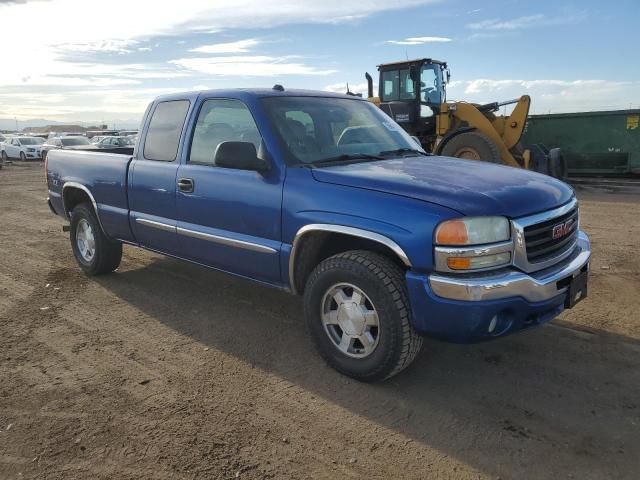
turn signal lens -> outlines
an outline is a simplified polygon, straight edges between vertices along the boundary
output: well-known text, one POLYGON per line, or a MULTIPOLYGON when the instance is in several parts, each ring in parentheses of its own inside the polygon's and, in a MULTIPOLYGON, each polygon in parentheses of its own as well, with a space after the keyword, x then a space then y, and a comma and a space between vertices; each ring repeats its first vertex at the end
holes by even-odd
POLYGON ((436 243, 440 245, 463 245, 468 244, 468 235, 466 226, 462 220, 453 220, 442 223, 436 231, 436 243))
POLYGON ((497 267, 506 265, 511 262, 511 256, 510 252, 502 252, 504 253, 473 257, 451 257, 447 258, 447 266, 452 270, 471 270, 497 267))
POLYGON ((447 259, 447 264, 450 269, 455 270, 467 270, 471 268, 471 258, 467 257, 468 258, 458 257, 451 257, 447 259))

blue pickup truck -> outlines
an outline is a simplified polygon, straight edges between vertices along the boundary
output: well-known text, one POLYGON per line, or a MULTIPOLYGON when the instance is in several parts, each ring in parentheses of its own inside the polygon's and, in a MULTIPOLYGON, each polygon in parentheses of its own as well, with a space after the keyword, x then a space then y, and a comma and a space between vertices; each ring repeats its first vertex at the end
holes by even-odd
POLYGON ((493 339, 547 322, 586 296, 590 253, 589 239, 579 228, 579 206, 571 187, 551 177, 494 164, 428 155, 396 123, 374 105, 358 97, 287 89, 277 86, 272 89, 217 90, 161 96, 146 109, 137 145, 129 154, 51 150, 46 167, 50 210, 69 221, 71 248, 80 268, 90 276, 112 272, 120 265, 123 244, 133 245, 276 287, 304 297, 304 315, 318 352, 338 371, 366 382, 392 377, 410 364, 421 348, 423 335, 461 343, 493 339))

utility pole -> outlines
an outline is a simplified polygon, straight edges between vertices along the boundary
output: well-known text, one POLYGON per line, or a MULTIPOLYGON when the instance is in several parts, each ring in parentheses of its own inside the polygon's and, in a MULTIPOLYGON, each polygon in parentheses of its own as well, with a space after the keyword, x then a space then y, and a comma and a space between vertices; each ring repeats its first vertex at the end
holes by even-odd
POLYGON ((15 131, 18 132, 18 122, 17 117, 14 117, 15 123, 15 131))

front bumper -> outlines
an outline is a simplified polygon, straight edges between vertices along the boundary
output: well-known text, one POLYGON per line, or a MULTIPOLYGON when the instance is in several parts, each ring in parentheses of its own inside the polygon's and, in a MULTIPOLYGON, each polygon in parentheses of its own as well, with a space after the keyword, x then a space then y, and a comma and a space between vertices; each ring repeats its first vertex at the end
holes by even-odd
POLYGON ((486 272, 473 275, 448 275, 434 274, 427 276, 407 272, 407 282, 413 313, 414 327, 419 333, 459 342, 479 341, 503 335, 544 323, 555 317, 563 311, 569 283, 578 274, 588 270, 591 249, 588 237, 580 230, 575 251, 565 260, 544 270, 528 274, 510 268, 490 273, 486 272))

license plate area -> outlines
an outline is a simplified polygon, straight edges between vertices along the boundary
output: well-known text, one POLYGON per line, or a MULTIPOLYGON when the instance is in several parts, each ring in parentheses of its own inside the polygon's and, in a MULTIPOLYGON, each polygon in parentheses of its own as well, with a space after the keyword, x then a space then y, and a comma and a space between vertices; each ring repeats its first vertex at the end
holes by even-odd
POLYGON ((579 274, 572 278, 568 279, 567 292, 567 296, 565 300, 565 309, 571 309, 578 303, 588 296, 588 268, 585 267, 579 274))

